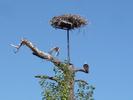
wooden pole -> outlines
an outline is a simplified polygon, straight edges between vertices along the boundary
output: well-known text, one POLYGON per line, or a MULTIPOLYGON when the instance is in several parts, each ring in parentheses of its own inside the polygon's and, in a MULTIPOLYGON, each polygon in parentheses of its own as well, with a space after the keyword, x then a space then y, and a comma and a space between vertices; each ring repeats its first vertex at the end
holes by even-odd
POLYGON ((70 49, 69 36, 69 28, 67 31, 67 59, 68 65, 70 62, 70 49))

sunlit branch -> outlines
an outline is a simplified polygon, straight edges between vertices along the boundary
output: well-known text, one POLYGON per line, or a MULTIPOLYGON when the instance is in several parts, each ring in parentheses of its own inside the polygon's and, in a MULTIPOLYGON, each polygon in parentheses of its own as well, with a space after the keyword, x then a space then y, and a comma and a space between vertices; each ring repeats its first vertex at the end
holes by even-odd
POLYGON ((17 51, 18 53, 18 51, 21 47, 22 46, 24 45, 31 49, 33 55, 34 55, 42 59, 44 59, 50 61, 56 65, 60 64, 61 62, 57 59, 48 53, 44 52, 40 50, 31 43, 33 42, 30 42, 30 41, 26 39, 22 39, 20 44, 18 45, 11 44, 11 46, 17 49, 16 53, 17 51))

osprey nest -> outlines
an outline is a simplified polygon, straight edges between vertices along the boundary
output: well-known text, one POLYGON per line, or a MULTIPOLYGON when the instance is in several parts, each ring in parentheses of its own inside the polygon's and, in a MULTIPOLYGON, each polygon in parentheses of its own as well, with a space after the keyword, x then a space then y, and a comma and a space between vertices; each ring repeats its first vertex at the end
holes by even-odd
POLYGON ((87 21, 85 19, 78 15, 64 14, 66 15, 57 16, 53 17, 50 21, 51 26, 54 26, 52 27, 57 28, 65 30, 70 30, 82 27, 83 26, 87 25, 87 21))

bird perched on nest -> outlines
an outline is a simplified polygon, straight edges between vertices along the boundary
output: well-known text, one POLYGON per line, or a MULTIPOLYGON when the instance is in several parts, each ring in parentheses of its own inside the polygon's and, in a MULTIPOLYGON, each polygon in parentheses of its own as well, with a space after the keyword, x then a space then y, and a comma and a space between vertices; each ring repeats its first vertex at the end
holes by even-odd
POLYGON ((55 56, 55 57, 59 55, 60 48, 58 47, 54 47, 51 49, 50 50, 48 53, 51 55, 55 56))

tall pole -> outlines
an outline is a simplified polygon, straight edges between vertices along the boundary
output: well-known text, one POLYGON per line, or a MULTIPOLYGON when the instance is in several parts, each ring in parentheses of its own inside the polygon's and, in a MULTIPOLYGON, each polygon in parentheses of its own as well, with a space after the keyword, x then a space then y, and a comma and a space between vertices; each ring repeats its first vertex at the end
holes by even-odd
POLYGON ((70 62, 70 49, 69 36, 69 29, 67 29, 67 59, 68 65, 70 62))

